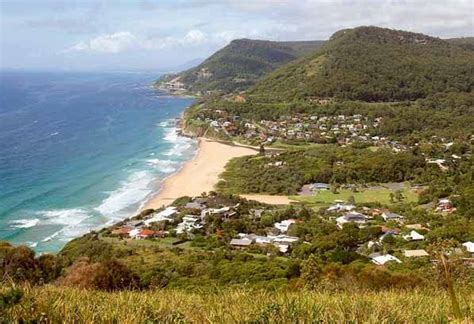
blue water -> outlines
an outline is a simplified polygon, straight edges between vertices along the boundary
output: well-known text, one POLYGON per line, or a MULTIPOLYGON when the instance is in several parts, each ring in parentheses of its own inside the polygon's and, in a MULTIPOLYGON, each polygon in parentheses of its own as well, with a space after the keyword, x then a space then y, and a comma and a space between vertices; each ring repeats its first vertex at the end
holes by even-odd
POLYGON ((76 73, 0 72, 0 240, 6 240, 16 244, 27 244, 39 252, 56 252, 69 240, 91 230, 117 221, 135 213, 146 200, 159 189, 160 181, 177 169, 195 154, 196 144, 193 140, 177 136, 173 122, 193 100, 189 99, 170 97, 156 91, 149 85, 157 78, 157 74, 133 73, 76 73))

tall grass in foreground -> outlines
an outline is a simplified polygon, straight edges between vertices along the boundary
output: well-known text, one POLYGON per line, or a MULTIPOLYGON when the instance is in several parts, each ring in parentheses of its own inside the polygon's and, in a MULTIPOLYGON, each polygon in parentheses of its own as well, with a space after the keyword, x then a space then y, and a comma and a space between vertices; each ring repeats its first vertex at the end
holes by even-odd
MULTIPOLYGON (((187 322, 202 323, 234 323, 238 322, 267 323, 347 322, 393 323, 397 322, 412 323, 444 323, 452 320, 449 296, 441 290, 422 290, 371 292, 314 292, 310 291, 282 292, 274 292, 244 289, 240 290, 228 290, 218 293, 192 293, 176 290, 168 290, 137 292, 125 291, 112 293, 51 286, 45 286, 34 288, 24 288, 24 295, 20 304, 4 309, 3 320, 9 321, 42 322, 76 322, 141 323, 149 321, 164 323, 183 323, 187 322)), ((472 292, 460 293, 460 304, 466 324, 473 320, 471 312, 474 308, 474 297, 472 292)))

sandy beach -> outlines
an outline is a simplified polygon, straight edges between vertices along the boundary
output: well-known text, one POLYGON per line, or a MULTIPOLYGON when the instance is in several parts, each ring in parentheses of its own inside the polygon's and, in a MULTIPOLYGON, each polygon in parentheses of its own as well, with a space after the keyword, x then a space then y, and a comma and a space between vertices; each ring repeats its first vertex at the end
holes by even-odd
POLYGON ((154 209, 169 205, 176 199, 183 196, 197 196, 204 192, 212 191, 219 178, 219 174, 222 173, 227 162, 233 158, 248 155, 253 155, 259 152, 255 150, 247 147, 229 145, 203 138, 199 138, 199 150, 193 159, 185 163, 181 170, 164 180, 161 190, 156 196, 151 198, 144 206, 143 209, 153 208, 154 209))

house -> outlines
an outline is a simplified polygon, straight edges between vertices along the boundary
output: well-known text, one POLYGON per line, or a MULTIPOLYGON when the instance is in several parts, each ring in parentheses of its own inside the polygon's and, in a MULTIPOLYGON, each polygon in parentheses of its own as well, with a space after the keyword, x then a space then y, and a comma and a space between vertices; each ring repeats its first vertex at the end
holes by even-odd
POLYGON ((199 229, 203 227, 202 225, 196 222, 200 219, 196 216, 192 215, 187 215, 183 217, 183 221, 176 227, 176 233, 179 234, 190 231, 194 229, 199 229))
POLYGON ((131 220, 127 222, 126 222, 125 226, 128 227, 134 228, 139 227, 143 225, 144 225, 144 221, 142 220, 131 220))
POLYGON ((286 253, 289 251, 290 245, 288 244, 283 244, 275 243, 275 245, 281 253, 285 254, 286 253))
POLYGON ((336 212, 345 211, 350 211, 355 208, 355 206, 350 204, 338 203, 335 204, 330 206, 330 207, 326 210, 330 212, 333 211, 338 211, 336 212))
POLYGON ((187 209, 193 209, 202 210, 206 208, 206 205, 203 203, 202 203, 195 201, 191 201, 193 202, 188 202, 184 207, 187 209))
POLYGON ((139 228, 135 228, 131 230, 130 230, 128 234, 130 238, 137 238, 138 235, 140 230, 139 228))
POLYGON ((281 232, 284 233, 286 233, 291 225, 297 222, 293 219, 287 219, 289 220, 284 220, 280 222, 275 223, 274 226, 276 228, 281 232))
POLYGON ((262 236, 254 234, 239 233, 238 235, 240 238, 241 239, 246 239, 251 240, 251 241, 256 243, 257 244, 269 244, 273 242, 273 238, 265 236, 262 236))
POLYGON ((140 239, 144 239, 154 237, 160 237, 164 236, 164 231, 158 231, 147 229, 140 229, 136 237, 136 238, 140 239))
POLYGON ((389 228, 385 226, 381 226, 381 231, 385 234, 398 235, 400 233, 400 229, 398 228, 389 228))
POLYGON ((121 236, 125 236, 129 235, 130 231, 134 228, 130 227, 124 226, 115 229, 111 231, 112 234, 121 236))
POLYGON ((325 183, 314 183, 309 185, 309 189, 313 191, 328 190, 330 190, 330 185, 325 183))
POLYGON ((467 242, 466 242, 462 244, 469 253, 474 254, 474 243, 470 241, 469 241, 467 242))
POLYGON ((165 232, 163 231, 156 231, 148 229, 138 228, 134 228, 136 229, 132 229, 129 233, 129 236, 134 239, 144 239, 152 237, 164 236, 165 232))
POLYGON ((262 215, 264 211, 264 209, 250 209, 249 211, 251 215, 257 218, 260 218, 262 215))
POLYGON ((404 256, 407 257, 426 257, 430 255, 423 249, 419 249, 417 250, 405 250, 404 252, 404 256))
POLYGON ((377 265, 384 265, 388 262, 394 262, 401 263, 403 262, 396 257, 389 254, 385 254, 387 255, 383 255, 373 256, 372 258, 372 262, 377 265))
POLYGON ((343 216, 339 217, 336 219, 337 225, 341 228, 342 228, 344 224, 352 222, 358 224, 358 225, 362 225, 366 224, 367 220, 367 216, 364 215, 360 213, 355 212, 351 212, 349 213, 348 213, 343 216))
POLYGON ((451 200, 447 198, 443 198, 438 201, 438 204, 436 208, 436 211, 443 212, 447 212, 449 213, 455 210, 455 209, 452 204, 451 200))
POLYGON ((403 220, 404 217, 398 214, 390 212, 383 212, 382 214, 382 218, 386 221, 399 221, 403 220))
POLYGON ((172 207, 168 207, 162 211, 155 214, 150 218, 144 221, 145 226, 149 226, 151 223, 163 221, 172 221, 174 216, 177 214, 177 209, 178 208, 170 206, 172 207))
POLYGON ((276 236, 269 236, 267 237, 273 240, 273 242, 278 243, 289 244, 297 242, 300 239, 297 237, 285 235, 278 235, 276 236))
POLYGON ((242 238, 244 239, 233 239, 230 241, 230 245, 237 248, 242 248, 250 246, 252 242, 253 241, 247 238, 242 238))
POLYGON ((424 236, 420 234, 414 230, 413 230, 408 234, 403 236, 404 239, 408 241, 413 241, 424 240, 424 236))

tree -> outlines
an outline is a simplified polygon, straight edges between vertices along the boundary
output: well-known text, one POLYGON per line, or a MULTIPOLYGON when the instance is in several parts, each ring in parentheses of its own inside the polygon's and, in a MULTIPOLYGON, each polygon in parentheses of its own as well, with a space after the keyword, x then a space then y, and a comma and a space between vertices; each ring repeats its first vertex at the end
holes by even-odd
POLYGON ((395 202, 395 196, 393 192, 390 192, 389 196, 390 198, 390 202, 393 203, 395 202))
POLYGON ((308 288, 313 289, 317 288, 322 278, 323 269, 321 265, 322 263, 316 255, 312 254, 308 259, 302 262, 301 271, 301 277, 308 288))
POLYGON ((340 187, 340 185, 336 182, 332 182, 331 185, 331 191, 333 194, 337 194, 340 187))
POLYGON ((396 190, 395 193, 394 197, 398 202, 402 202, 405 198, 403 194, 403 191, 401 190, 396 190))

